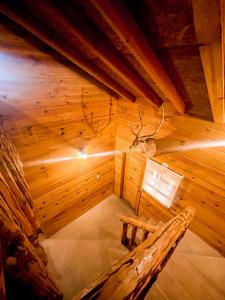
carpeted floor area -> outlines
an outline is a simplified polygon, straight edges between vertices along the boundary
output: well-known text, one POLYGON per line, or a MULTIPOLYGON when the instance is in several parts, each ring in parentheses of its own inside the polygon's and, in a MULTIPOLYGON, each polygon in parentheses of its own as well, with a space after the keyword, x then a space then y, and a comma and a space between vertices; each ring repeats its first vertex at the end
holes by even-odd
MULTIPOLYGON (((49 261, 48 267, 64 295, 65 300, 71 299, 77 293, 82 289, 88 286, 97 276, 106 271, 114 264, 122 258, 128 251, 125 247, 120 244, 122 225, 118 218, 123 215, 136 217, 133 211, 125 202, 119 199, 114 195, 111 196, 62 229, 50 238, 43 241, 42 243, 48 255, 49 261)), ((147 296, 147 300, 162 300, 169 299, 173 300, 214 299, 220 300, 225 299, 225 259, 192 232, 188 231, 164 269, 160 274, 158 279, 147 296)))

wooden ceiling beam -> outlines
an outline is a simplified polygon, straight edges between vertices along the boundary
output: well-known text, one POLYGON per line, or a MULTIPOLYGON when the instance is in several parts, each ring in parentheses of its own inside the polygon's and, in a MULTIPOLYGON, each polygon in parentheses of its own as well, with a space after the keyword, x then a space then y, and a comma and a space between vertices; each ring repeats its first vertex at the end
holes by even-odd
POLYGON ((142 67, 146 72, 153 80, 165 95, 173 104, 180 113, 184 113, 186 109, 186 105, 181 96, 178 92, 176 88, 170 79, 167 73, 154 53, 151 47, 138 26, 126 7, 122 0, 90 0, 100 14, 104 19, 110 26, 121 40, 125 44, 129 50, 134 56, 142 67))
POLYGON ((223 0, 220 8, 220 1, 202 0, 192 1, 195 30, 197 41, 200 45, 199 50, 203 69, 211 107, 213 118, 216 123, 225 124, 224 99, 224 50, 223 45, 224 23, 223 0))
POLYGON ((207 88, 211 107, 213 118, 216 123, 224 124, 225 122, 224 107, 224 103, 222 71, 222 46, 220 40, 211 44, 199 47, 200 55, 204 73, 207 88))
POLYGON ((38 29, 35 25, 31 24, 23 18, 3 4, 0 4, 0 11, 5 15, 18 24, 48 45, 70 61, 79 67, 93 77, 118 94, 134 102, 136 101, 136 97, 130 92, 100 69, 90 61, 82 57, 76 50, 71 47, 69 47, 64 43, 59 42, 61 41, 55 41, 50 37, 42 31, 38 29))
POLYGON ((74 9, 72 13, 73 15, 74 23, 68 20, 64 14, 48 0, 43 0, 41 1, 35 1, 37 2, 30 1, 31 8, 34 8, 38 15, 39 15, 53 24, 57 24, 57 32, 63 30, 70 34, 72 40, 79 40, 85 47, 89 52, 93 54, 98 58, 111 70, 116 74, 134 90, 140 95, 147 99, 151 101, 154 106, 159 106, 162 104, 162 100, 160 98, 147 82, 138 74, 133 70, 113 51, 111 46, 107 44, 107 41, 103 41, 100 37, 98 37, 94 31, 83 21, 74 9))

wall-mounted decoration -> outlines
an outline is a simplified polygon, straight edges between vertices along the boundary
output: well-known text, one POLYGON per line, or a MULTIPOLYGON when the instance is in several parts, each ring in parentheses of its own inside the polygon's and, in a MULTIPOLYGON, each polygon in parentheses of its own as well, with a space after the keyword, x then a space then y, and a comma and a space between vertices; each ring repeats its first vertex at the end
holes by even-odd
POLYGON ((162 117, 160 122, 156 127, 155 131, 153 133, 145 135, 141 135, 141 132, 144 126, 143 121, 143 113, 139 105, 138 108, 139 120, 136 126, 135 131, 131 126, 131 131, 132 133, 135 137, 130 147, 132 151, 146 154, 148 157, 152 157, 155 155, 156 151, 156 146, 155 139, 159 132, 164 122, 165 114, 164 110, 163 105, 161 105, 162 113, 162 117))

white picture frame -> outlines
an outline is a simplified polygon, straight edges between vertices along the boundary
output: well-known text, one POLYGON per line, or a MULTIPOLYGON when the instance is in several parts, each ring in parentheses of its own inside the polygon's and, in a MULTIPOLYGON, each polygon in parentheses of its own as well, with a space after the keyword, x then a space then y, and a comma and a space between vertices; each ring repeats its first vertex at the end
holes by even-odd
POLYGON ((183 178, 183 176, 171 170, 167 167, 156 162, 148 158, 147 160, 144 177, 142 184, 142 189, 156 200, 160 202, 160 203, 168 208, 172 205, 175 196, 179 186, 183 178))

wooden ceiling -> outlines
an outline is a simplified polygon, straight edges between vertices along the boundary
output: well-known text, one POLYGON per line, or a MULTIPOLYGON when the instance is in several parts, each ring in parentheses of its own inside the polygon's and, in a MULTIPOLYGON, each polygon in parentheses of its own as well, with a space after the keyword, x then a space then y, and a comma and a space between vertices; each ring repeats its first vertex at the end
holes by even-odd
POLYGON ((223 22, 223 7, 218 0, 213 1, 205 0, 162 1, 148 0, 136 1, 104 0, 58 0, 54 1, 46 0, 39 1, 27 0, 10 1, 4 0, 0 2, 0 11, 56 51, 110 89, 118 95, 135 102, 139 97, 151 102, 156 108, 166 101, 170 101, 179 113, 187 112, 191 115, 210 120, 214 118, 215 122, 224 123, 223 71, 222 66, 224 53, 222 45, 221 22, 223 22))

